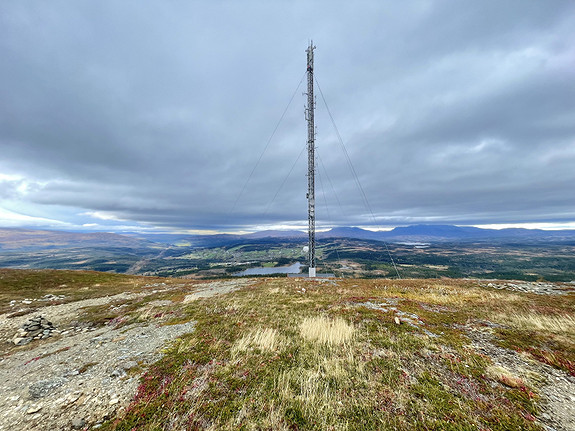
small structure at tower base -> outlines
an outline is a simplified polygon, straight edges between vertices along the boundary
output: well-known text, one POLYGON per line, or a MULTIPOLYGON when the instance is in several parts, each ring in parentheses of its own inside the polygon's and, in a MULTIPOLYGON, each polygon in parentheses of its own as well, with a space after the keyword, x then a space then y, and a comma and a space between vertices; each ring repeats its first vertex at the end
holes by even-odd
POLYGON ((335 274, 331 273, 314 273, 314 275, 313 276, 305 273, 295 274, 290 273, 288 276, 290 278, 300 278, 321 279, 332 278, 336 278, 335 274))

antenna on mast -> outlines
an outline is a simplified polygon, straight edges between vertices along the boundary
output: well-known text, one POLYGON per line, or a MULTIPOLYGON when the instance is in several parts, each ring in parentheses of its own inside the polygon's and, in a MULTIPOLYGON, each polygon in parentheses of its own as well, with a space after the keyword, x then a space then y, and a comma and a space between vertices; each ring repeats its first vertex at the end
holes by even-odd
POLYGON ((313 90, 314 75, 313 77, 314 59, 313 51, 317 47, 313 46, 313 41, 311 41, 306 51, 307 55, 307 77, 308 81, 307 100, 307 106, 305 110, 305 116, 308 123, 308 138, 307 142, 308 154, 308 190, 307 194, 308 206, 309 247, 308 253, 309 269, 309 277, 313 279, 316 275, 315 248, 315 154, 315 133, 314 118, 315 102, 313 90))

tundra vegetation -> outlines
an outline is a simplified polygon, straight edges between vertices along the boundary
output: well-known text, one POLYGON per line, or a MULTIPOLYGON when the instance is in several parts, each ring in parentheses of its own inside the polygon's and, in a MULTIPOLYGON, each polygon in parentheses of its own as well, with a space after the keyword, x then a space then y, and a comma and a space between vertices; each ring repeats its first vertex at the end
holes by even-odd
MULTIPOLYGON (((478 337, 501 349, 519 352, 525 360, 554 368, 575 377, 575 293, 571 290, 561 295, 542 295, 493 289, 472 280, 430 279, 349 279, 313 280, 285 278, 258 278, 228 294, 185 300, 198 281, 162 279, 176 287, 157 296, 146 297, 130 307, 84 309, 83 318, 101 325, 112 320, 125 325, 158 318, 158 324, 166 325, 195 321, 195 330, 166 346, 162 359, 143 371, 140 384, 130 404, 119 410, 116 416, 101 425, 100 430, 218 429, 383 430, 542 430, 541 413, 550 412, 542 397, 542 388, 549 383, 545 374, 510 368, 473 343, 478 337)), ((65 290, 65 286, 94 286, 87 280, 62 282, 68 273, 31 273, 26 276, 31 288, 9 289, 3 282, 1 306, 6 307, 8 300, 65 290), (48 282, 46 289, 35 289, 36 284, 60 276, 59 282, 48 282)), ((150 283, 151 278, 89 273, 85 275, 98 285, 99 293, 150 283)), ((2 279, 21 277, 4 270, 2 279)), ((82 291, 91 296, 92 288, 82 291)))
POLYGON ((196 332, 182 338, 166 349, 164 358, 146 372, 133 402, 121 416, 106 424, 105 430, 157 429, 481 429, 486 430, 541 429, 536 419, 540 411, 537 381, 545 376, 524 377, 494 363, 493 359, 471 347, 467 332, 484 331, 493 337, 494 343, 511 348, 572 374, 575 370, 573 295, 548 297, 491 290, 463 281, 389 280, 339 280, 335 282, 310 282, 294 279, 260 280, 256 285, 224 296, 200 300, 179 308, 180 314, 173 323, 190 319, 198 322, 196 332))

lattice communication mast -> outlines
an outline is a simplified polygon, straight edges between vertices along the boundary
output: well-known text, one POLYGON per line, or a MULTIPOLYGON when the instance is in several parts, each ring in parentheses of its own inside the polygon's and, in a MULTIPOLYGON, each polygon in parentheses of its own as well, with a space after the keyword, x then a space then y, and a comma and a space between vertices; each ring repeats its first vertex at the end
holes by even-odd
POLYGON ((307 51, 307 79, 308 83, 307 94, 307 106, 305 110, 305 116, 308 123, 308 138, 307 142, 308 154, 308 190, 307 194, 308 206, 309 246, 308 254, 309 266, 309 277, 312 278, 316 276, 315 247, 315 131, 314 118, 315 102, 313 90, 314 74, 313 76, 314 60, 313 52, 315 47, 311 41, 307 51))

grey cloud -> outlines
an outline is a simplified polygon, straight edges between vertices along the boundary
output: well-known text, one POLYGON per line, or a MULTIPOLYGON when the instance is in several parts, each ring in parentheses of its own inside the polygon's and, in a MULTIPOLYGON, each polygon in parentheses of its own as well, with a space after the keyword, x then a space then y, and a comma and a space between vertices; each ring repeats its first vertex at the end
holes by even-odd
MULTIPOLYGON (((103 210, 123 220, 177 228, 239 228, 257 225, 305 223, 305 154, 285 181, 306 140, 301 87, 241 198, 234 204, 305 69, 305 47, 310 36, 316 40, 316 72, 378 223, 391 224, 429 220, 464 223, 518 222, 574 219, 573 165, 575 129, 575 54, 569 43, 575 35, 575 6, 569 1, 454 2, 440 1, 382 2, 227 2, 58 2, 49 5, 16 3, 6 6, 0 21, 0 51, 4 66, 0 71, 0 170, 23 177, 33 186, 25 193, 14 193, 14 184, 0 186, 1 197, 45 208, 55 206, 72 214, 103 210)), ((323 186, 318 201, 321 223, 364 225, 374 223, 350 172, 318 92, 318 170, 323 186), (323 190, 330 205, 329 213, 323 206, 323 190)))

